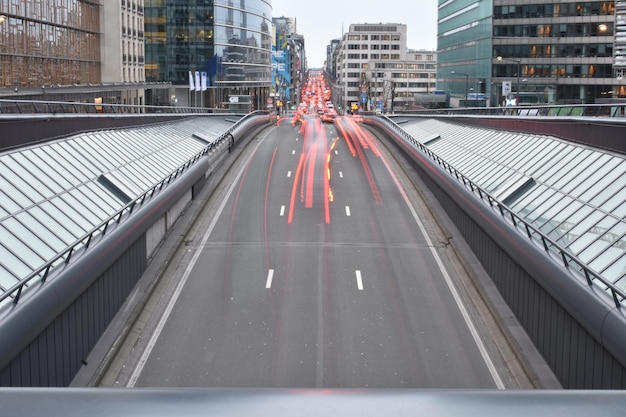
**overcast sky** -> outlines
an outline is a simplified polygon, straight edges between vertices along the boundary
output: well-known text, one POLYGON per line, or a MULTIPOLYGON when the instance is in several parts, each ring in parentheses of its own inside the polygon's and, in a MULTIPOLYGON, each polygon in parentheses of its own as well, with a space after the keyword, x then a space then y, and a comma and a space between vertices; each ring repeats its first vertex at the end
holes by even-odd
POLYGON ((332 39, 341 38, 342 32, 347 32, 350 24, 375 23, 401 23, 407 25, 407 47, 411 49, 419 49, 436 50, 437 8, 437 0, 355 0, 351 1, 341 0, 272 0, 273 17, 292 17, 296 19, 297 32, 304 36, 307 60, 309 68, 321 68, 325 60, 326 47, 332 39))

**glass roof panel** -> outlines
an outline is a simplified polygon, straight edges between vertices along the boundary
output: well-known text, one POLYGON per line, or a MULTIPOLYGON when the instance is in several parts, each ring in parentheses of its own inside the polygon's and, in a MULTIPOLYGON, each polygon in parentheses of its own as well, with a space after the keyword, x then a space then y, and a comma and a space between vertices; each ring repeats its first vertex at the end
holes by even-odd
POLYGON ((75 169, 70 170, 66 169, 72 167, 67 166, 60 155, 49 148, 37 148, 33 150, 40 158, 44 164, 58 174, 55 178, 65 189, 70 188, 75 184, 82 182, 73 174, 80 175, 75 169))
POLYGON ((49 155, 57 161, 61 165, 63 169, 70 173, 77 180, 72 183, 75 185, 84 182, 93 177, 93 174, 88 171, 85 166, 78 161, 73 155, 63 148, 59 146, 52 146, 47 149, 49 155))
POLYGON ((0 176, 0 204, 1 210, 4 215, 9 215, 9 214, 17 212, 23 208, 18 204, 3 191, 2 186, 3 180, 0 176))
POLYGON ((586 166, 583 174, 579 176, 576 180, 571 182, 563 191, 585 200, 582 196, 590 188, 594 188, 592 195, 595 195, 599 190, 601 183, 597 183, 608 173, 607 167, 610 162, 610 156, 606 158, 598 158, 594 161, 586 166))
POLYGON ((93 200, 96 201, 96 205, 104 211, 110 215, 110 214, 114 213, 119 210, 123 206, 118 199, 113 196, 109 191, 96 182, 85 183, 85 187, 89 189, 93 195, 93 200))
POLYGON ((544 193, 539 196, 533 201, 534 205, 533 209, 526 214, 525 217, 527 221, 535 222, 538 219, 545 219, 544 213, 545 214, 547 210, 558 202, 563 200, 563 195, 557 191, 552 189, 549 189, 544 193))
POLYGON ((82 150, 77 150, 76 147, 72 147, 69 143, 61 142, 55 148, 59 154, 63 156, 66 162, 72 165, 84 175, 84 178, 93 178, 98 174, 99 170, 82 154, 82 150))
MULTIPOLYGON (((594 197, 589 200, 589 204, 596 206, 596 207, 601 206, 606 209, 605 204, 611 197, 621 196, 623 200, 626 199, 626 194, 624 190, 626 186, 626 173, 621 172, 617 169, 614 169, 606 175, 603 181, 603 186, 599 187, 599 192, 594 197)), ((609 212, 612 208, 608 208, 609 212)))
POLYGON ((545 170, 538 171, 536 174, 538 179, 542 182, 549 182, 554 183, 555 179, 563 177, 567 172, 567 167, 580 151, 575 150, 573 151, 568 148, 564 148, 558 155, 557 157, 549 161, 546 161, 545 170))
POLYGON ((589 152, 579 152, 575 157, 562 167, 558 174, 555 174, 555 178, 560 178, 556 181, 551 181, 553 186, 560 189, 565 193, 569 193, 581 180, 582 175, 587 168, 587 165, 585 159, 589 156, 589 152))
POLYGON ((66 193, 64 193, 59 195, 50 201, 52 204, 67 216, 73 219, 76 224, 80 225, 80 229, 84 231, 91 229, 92 224, 90 220, 93 215, 89 216, 84 210, 82 206, 73 207, 65 200, 66 193))
POLYGON ((67 229, 66 229, 64 224, 59 222, 53 218, 50 214, 42 209, 40 204, 40 206, 36 206, 29 210, 29 213, 39 222, 43 225, 52 233, 64 242, 64 247, 66 248, 75 241, 77 237, 73 234, 67 229))
MULTIPOLYGON (((585 250, 588 246, 592 245, 599 240, 605 240, 609 244, 613 242, 608 240, 607 232, 614 226, 617 221, 615 218, 608 216, 596 211, 588 218, 591 222, 593 216, 599 216, 600 220, 594 225, 586 231, 582 233, 580 238, 571 243, 568 249, 579 256, 583 250, 585 250)), ((585 260, 585 262, 589 261, 590 257, 585 260)), ((572 231, 576 234, 576 229, 572 231)))
POLYGON ((63 229, 59 228, 52 230, 50 228, 46 227, 29 212, 23 212, 18 214, 15 218, 29 229, 41 240, 47 245, 52 248, 58 253, 67 247, 69 242, 73 241, 73 237, 63 229), (67 239, 67 241, 63 241, 57 233, 64 232, 67 239))
POLYGON ((39 191, 32 186, 37 185, 42 188, 46 188, 40 182, 30 176, 26 171, 22 171, 22 175, 25 175, 24 179, 18 175, 12 170, 0 164, 0 171, 6 180, 8 181, 31 201, 36 202, 43 200, 44 196, 39 191))
MULTIPOLYGON (((68 215, 54 205, 49 201, 41 203, 39 207, 54 220, 45 223, 52 228, 57 227, 62 225, 65 230, 70 233, 73 238, 67 243, 72 243, 84 234, 89 225, 79 218, 68 217, 68 215), (82 222, 84 223, 79 224, 76 222, 82 222)), ((55 228, 55 232, 59 231, 55 228)), ((35 216, 39 219, 38 215, 35 216)))
POLYGON ((565 233, 558 243, 566 248, 582 234, 590 228, 602 215, 601 213, 593 214, 596 213, 590 206, 581 205, 580 209, 576 211, 573 215, 563 221, 559 224, 559 228, 566 231, 565 233))
POLYGON ((618 222, 601 237, 599 246, 588 247, 578 255, 594 269, 598 271, 602 271, 615 261, 619 257, 623 257, 626 251, 626 224, 622 222, 618 222))
MULTIPOLYGON (((10 218, 3 221, 1 227, 6 228, 6 231, 15 236, 22 242, 30 248, 45 260, 52 258, 57 252, 37 235, 16 220, 16 218, 10 218)), ((3 237, 0 237, 1 241, 6 242, 3 237)))
POLYGON ((618 282, 618 287, 625 291, 626 291, 626 257, 622 256, 624 251, 622 250, 612 248, 604 252, 601 257, 593 261, 591 267, 595 270, 597 269, 593 266, 597 263, 599 265, 604 264, 608 264, 608 267, 600 271, 603 277, 612 282, 618 282), (605 262, 604 257, 615 260, 611 263, 605 262), (616 253, 607 253, 613 251, 616 253))
POLYGON ((11 155, 13 160, 15 160, 16 166, 11 168, 18 171, 18 166, 26 170, 35 178, 36 178, 44 184, 45 188, 37 188, 45 197, 49 197, 63 190, 55 181, 49 181, 49 176, 43 169, 45 168, 35 164, 29 159, 26 157, 24 152, 17 152, 11 155))
POLYGON ((11 183, 6 180, 3 175, 6 173, 0 173, 0 189, 10 200, 6 201, 3 199, 0 203, 8 209, 8 206, 13 206, 12 202, 18 206, 18 210, 31 206, 34 203, 29 198, 11 183))
MULTIPOLYGON (((82 217, 89 224, 93 227, 101 223, 102 219, 95 214, 90 208, 94 205, 87 201, 84 204, 69 193, 63 193, 53 200, 54 204, 58 206, 61 210, 65 210, 66 206, 68 209, 67 213, 74 211, 82 217)), ((82 200, 85 200, 84 195, 82 200)))
MULTIPOLYGON (((10 232, 2 225, 0 225, 0 242, 13 253, 13 258, 17 259, 29 268, 29 273, 43 264, 45 260, 41 255, 36 252, 29 246, 10 232)), ((5 262, 11 265, 11 259, 3 259, 3 263, 5 262)))
MULTIPOLYGON (((2 261, 0 260, 0 290, 3 292, 14 285, 17 284, 18 280, 14 273, 8 269, 4 266, 2 261)), ((2 251, 4 249, 0 244, 0 258, 1 260, 4 252, 5 255, 7 253, 2 251)))
POLYGON ((517 212, 525 215, 528 213, 533 211, 536 207, 535 200, 544 193, 550 191, 549 188, 541 184, 536 184, 530 191, 511 206, 512 209, 517 212))

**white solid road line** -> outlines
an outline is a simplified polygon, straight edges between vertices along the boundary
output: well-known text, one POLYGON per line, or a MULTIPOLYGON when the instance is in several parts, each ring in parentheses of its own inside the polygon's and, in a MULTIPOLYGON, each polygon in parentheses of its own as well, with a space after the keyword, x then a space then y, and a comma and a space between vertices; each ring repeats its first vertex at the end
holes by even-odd
POLYGON ((357 286, 358 290, 362 291, 363 289, 363 284, 362 280, 361 271, 360 270, 356 270, 355 272, 356 274, 357 286))
MULTIPOLYGON (((247 161, 242 166, 236 177, 233 181, 225 197, 222 201, 203 237, 201 242, 184 272, 169 302, 149 340, 144 351, 131 375, 127 385, 130 388, 134 387, 145 366, 150 355, 155 346, 158 339, 186 283, 216 224, 240 179, 244 172, 247 165, 254 155, 254 151, 249 154, 247 161)), ((258 148, 263 141, 258 141, 256 148, 258 148)))
POLYGON ((271 288, 274 273, 274 269, 269 269, 268 272, 266 283, 266 287, 267 289, 271 288))

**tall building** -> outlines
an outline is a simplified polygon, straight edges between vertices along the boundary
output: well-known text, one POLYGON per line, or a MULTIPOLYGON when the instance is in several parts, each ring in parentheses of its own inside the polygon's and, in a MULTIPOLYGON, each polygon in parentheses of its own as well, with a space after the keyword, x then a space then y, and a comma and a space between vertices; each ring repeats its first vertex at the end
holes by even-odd
POLYGON ((338 84, 334 88, 339 89, 340 103, 335 103, 343 109, 361 109, 366 110, 382 109, 386 111, 407 110, 418 104, 420 94, 426 94, 434 90, 437 56, 435 52, 408 50, 406 40, 407 28, 406 24, 369 24, 351 24, 348 32, 344 34, 340 45, 337 50, 336 64, 338 84))
POLYGON ((146 104, 156 104, 145 98, 155 96, 160 91, 169 98, 169 85, 145 83, 144 66, 144 43, 143 0, 48 0, 0 0, 0 96, 7 98, 52 101, 63 101, 141 105, 146 104))
POLYGON ((326 50, 326 54, 325 69, 330 76, 333 81, 337 78, 337 73, 338 73, 336 65, 339 48, 342 39, 333 39, 327 47, 326 50))
POLYGON ((102 44, 101 48, 103 57, 101 65, 102 69, 102 82, 110 82, 138 83, 145 81, 145 73, 144 66, 145 62, 144 45, 144 13, 143 0, 132 0, 108 1, 102 0, 101 25, 104 29, 101 34, 102 44))
POLYGON ((61 85, 96 83, 101 82, 100 47, 100 5, 98 0, 51 0, 43 1, 21 0, 0 0, 0 88, 18 92, 23 89, 38 89, 61 85))
POLYGON ((273 31, 272 60, 272 95, 278 111, 285 109, 294 109, 299 101, 300 91, 306 71, 305 43, 303 35, 297 34, 297 28, 295 18, 284 17, 276 17, 272 19, 274 27, 273 31))
MULTIPOLYGON (((103 30, 101 34, 101 79, 103 83, 144 83, 145 79, 144 28, 144 13, 143 0, 132 0, 110 1, 102 0, 100 19, 103 30)), ((119 103, 126 104, 140 105, 145 103, 145 91, 142 87, 132 89, 125 89, 120 96, 119 103)))
POLYGON ((267 0, 180 0, 172 3, 161 0, 145 0, 146 81, 171 82, 176 88, 175 96, 179 103, 212 107, 228 106, 230 96, 245 97, 251 109, 263 107, 268 95, 271 82, 271 2, 267 0), (202 79, 202 88, 198 88, 195 72, 206 74, 202 79), (195 88, 190 92, 191 84, 195 88))
POLYGON ((626 97, 622 76, 626 63, 623 58, 626 53, 626 42, 622 27, 626 20, 623 1, 559 1, 533 2, 513 0, 496 0, 480 2, 473 0, 440 1, 438 16, 438 88, 450 94, 454 104, 463 105, 473 91, 484 95, 484 104, 497 105, 507 97, 516 99, 521 103, 591 103, 606 99, 626 97))

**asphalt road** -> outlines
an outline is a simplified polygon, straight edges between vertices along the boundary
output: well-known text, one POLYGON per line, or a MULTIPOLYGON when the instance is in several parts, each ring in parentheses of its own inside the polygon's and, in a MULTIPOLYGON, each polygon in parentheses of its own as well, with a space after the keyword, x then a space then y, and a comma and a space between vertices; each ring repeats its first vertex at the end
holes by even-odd
POLYGON ((480 323, 475 324, 475 314, 461 303, 463 294, 454 269, 442 255, 445 245, 436 236, 428 237, 425 233, 433 227, 431 215, 413 202, 395 165, 374 137, 349 118, 339 118, 335 124, 324 124, 311 115, 304 126, 292 126, 287 119, 251 143, 211 201, 206 214, 186 237, 186 243, 168 269, 167 285, 148 320, 144 332, 128 356, 116 383, 124 386, 165 387, 417 388, 506 388, 511 378, 480 323))

